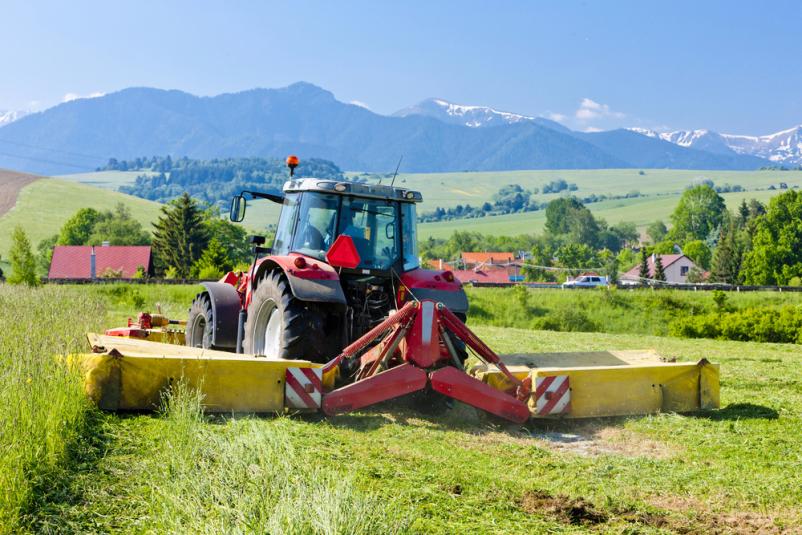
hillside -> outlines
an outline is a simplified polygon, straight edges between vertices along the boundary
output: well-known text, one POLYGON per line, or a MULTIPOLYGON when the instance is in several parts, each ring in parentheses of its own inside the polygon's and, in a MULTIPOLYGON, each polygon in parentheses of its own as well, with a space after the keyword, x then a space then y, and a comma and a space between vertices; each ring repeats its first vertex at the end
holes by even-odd
POLYGON ((17 225, 21 225, 27 233, 33 247, 42 239, 56 233, 66 220, 80 208, 90 207, 100 210, 110 210, 119 202, 123 203, 131 210, 133 217, 140 221, 146 229, 151 229, 151 222, 157 218, 160 212, 160 204, 127 195, 90 186, 57 179, 42 178, 32 182, 20 190, 15 207, 0 217, 0 256, 7 262, 11 231, 17 225))
POLYGON ((27 185, 39 179, 39 176, 2 169, 0 169, 0 217, 12 208, 16 202, 19 192, 27 185))
POLYGON ((629 167, 736 169, 756 169, 767 162, 747 155, 707 153, 628 132, 632 137, 617 131, 608 136, 583 135, 546 120, 496 121, 500 125, 480 128, 450 123, 427 115, 383 116, 359 106, 338 101, 331 92, 303 82, 279 89, 257 89, 211 97, 199 97, 180 91, 134 87, 96 98, 75 100, 22 118, 2 128, 0 165, 48 174, 88 171, 104 165, 109 158, 130 159, 141 156, 166 155, 205 159, 217 157, 283 157, 290 153, 328 159, 345 169, 385 172, 393 170, 400 156, 404 157, 403 171, 416 172, 479 170, 620 168, 629 167))

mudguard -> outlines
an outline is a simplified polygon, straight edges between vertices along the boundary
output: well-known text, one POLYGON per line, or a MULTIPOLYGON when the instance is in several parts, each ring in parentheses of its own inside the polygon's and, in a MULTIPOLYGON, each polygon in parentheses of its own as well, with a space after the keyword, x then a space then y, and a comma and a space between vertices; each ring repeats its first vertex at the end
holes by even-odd
POLYGON ((253 281, 254 289, 266 272, 272 269, 281 269, 285 274, 294 296, 302 301, 343 304, 347 302, 339 280, 339 275, 333 267, 316 259, 296 253, 291 253, 285 256, 268 256, 261 260, 257 268, 253 281), (297 257, 304 258, 305 266, 299 268, 295 261, 297 257))
POLYGON ((242 306, 240 296, 235 287, 227 283, 215 282, 206 282, 202 284, 211 301, 214 328, 212 338, 212 343, 215 348, 235 349, 237 344, 238 318, 239 312, 242 306))
POLYGON ((428 299, 433 301, 442 303, 453 312, 457 314, 467 314, 468 308, 468 301, 467 296, 460 282, 452 277, 450 282, 444 275, 448 272, 419 269, 415 269, 404 273, 400 277, 402 282, 417 299, 421 301, 428 299))

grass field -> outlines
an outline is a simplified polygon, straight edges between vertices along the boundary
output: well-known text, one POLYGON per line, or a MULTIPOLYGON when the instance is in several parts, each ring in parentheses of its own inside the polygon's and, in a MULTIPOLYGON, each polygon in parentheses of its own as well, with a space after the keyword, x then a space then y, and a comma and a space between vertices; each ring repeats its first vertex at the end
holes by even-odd
POLYGON ((0 301, 26 311, 22 324, 17 317, 0 318, 4 335, 0 344, 0 420, 4 425, 0 447, 16 455, 0 474, 4 491, 11 477, 22 500, 0 502, 0 531, 92 532, 481 533, 601 532, 620 533, 797 533, 802 519, 802 444, 798 439, 802 418, 802 347, 790 345, 688 340, 628 334, 543 332, 478 325, 475 330, 498 352, 649 348, 683 359, 708 358, 722 367, 722 410, 688 417, 672 414, 571 423, 510 425, 485 417, 460 404, 444 414, 419 413, 403 403, 391 403, 354 414, 327 419, 316 417, 205 417, 199 412, 197 395, 180 389, 166 400, 164 413, 151 415, 100 414, 79 401, 69 377, 59 385, 52 354, 72 347, 83 329, 116 325, 140 308, 153 308, 157 300, 170 315, 185 311, 194 287, 140 287, 136 291, 94 286, 25 290, 0 287, 0 301), (30 425, 48 419, 61 425, 30 425), (73 402, 53 404, 53 399, 69 399, 73 402), (20 430, 9 422, 27 422, 20 430), (24 429, 38 430, 29 439, 24 429), (38 445, 54 445, 47 453, 38 445))
MULTIPOLYGON (((784 181, 789 187, 802 186, 802 171, 724 171, 647 169, 642 176, 637 169, 613 169, 609 170, 566 170, 400 174, 395 184, 423 192, 424 202, 418 209, 421 213, 433 210, 437 207, 451 207, 461 204, 479 205, 491 199, 493 194, 504 184, 518 184, 529 189, 535 188, 542 189, 543 185, 558 178, 577 184, 579 198, 593 194, 622 195, 637 189, 644 197, 606 201, 589 205, 594 214, 605 219, 611 224, 621 221, 632 221, 642 228, 656 219, 668 220, 684 188, 698 179, 707 178, 719 185, 730 184, 743 186, 748 192, 723 194, 730 208, 744 199, 756 198, 764 202, 780 191, 767 189, 784 181)), ((419 225, 420 238, 449 236, 456 230, 468 230, 497 235, 509 235, 542 231, 546 216, 542 211, 476 219, 464 219, 419 225)), ((61 178, 111 189, 133 181, 138 172, 106 172, 66 175, 61 178)), ((245 221, 250 228, 263 229, 277 222, 280 207, 268 201, 253 201, 245 221)), ((540 194, 535 197, 542 202, 557 198, 560 194, 540 194)))
POLYGON ((81 184, 55 179, 40 179, 24 187, 20 192, 15 206, 0 218, 0 255, 7 261, 11 234, 15 225, 21 225, 28 235, 33 247, 42 239, 58 232, 63 223, 80 208, 90 207, 100 210, 111 210, 120 201, 130 208, 133 216, 143 224, 146 229, 151 229, 151 222, 156 220, 160 212, 160 204, 146 200, 81 184))
POLYGON ((55 176, 54 178, 75 183, 79 183, 111 190, 116 191, 120 186, 133 184, 137 176, 142 175, 152 175, 156 174, 155 172, 143 171, 97 171, 99 172, 79 173, 55 176))

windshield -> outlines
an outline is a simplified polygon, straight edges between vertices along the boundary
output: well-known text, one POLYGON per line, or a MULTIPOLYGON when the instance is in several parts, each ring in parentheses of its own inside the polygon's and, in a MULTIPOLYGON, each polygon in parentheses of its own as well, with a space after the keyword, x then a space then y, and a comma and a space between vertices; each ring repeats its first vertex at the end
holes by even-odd
POLYGON ((315 193, 305 193, 301 197, 299 217, 295 235, 290 250, 323 260, 326 252, 334 241, 339 199, 339 195, 315 193))
POLYGON ((417 245, 416 222, 416 208, 414 203, 401 203, 402 221, 402 231, 403 269, 405 272, 419 267, 419 261, 417 245))
POLYGON ((361 259, 360 268, 380 270, 388 270, 400 256, 398 204, 393 202, 376 199, 370 199, 343 197, 341 217, 339 225, 339 233, 351 236, 361 259))

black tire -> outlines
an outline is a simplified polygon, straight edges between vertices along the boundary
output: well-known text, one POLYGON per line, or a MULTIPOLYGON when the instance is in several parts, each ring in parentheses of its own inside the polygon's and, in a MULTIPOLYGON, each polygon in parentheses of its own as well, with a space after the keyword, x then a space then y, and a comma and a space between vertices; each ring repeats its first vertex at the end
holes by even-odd
POLYGON ((339 347, 331 342, 326 332, 326 325, 324 313, 315 304, 301 301, 294 296, 284 275, 279 270, 266 273, 253 293, 244 330, 243 348, 245 353, 256 354, 265 354, 266 347, 274 346, 276 354, 270 356, 285 359, 301 359, 316 362, 325 362, 338 353, 339 347), (273 314, 279 314, 272 326, 273 335, 266 334, 273 314), (268 341, 269 335, 273 341, 268 341))
POLYGON ((205 292, 197 295, 193 301, 189 313, 185 335, 185 345, 192 347, 198 347, 208 349, 212 348, 213 331, 212 308, 211 301, 209 295, 205 292))

